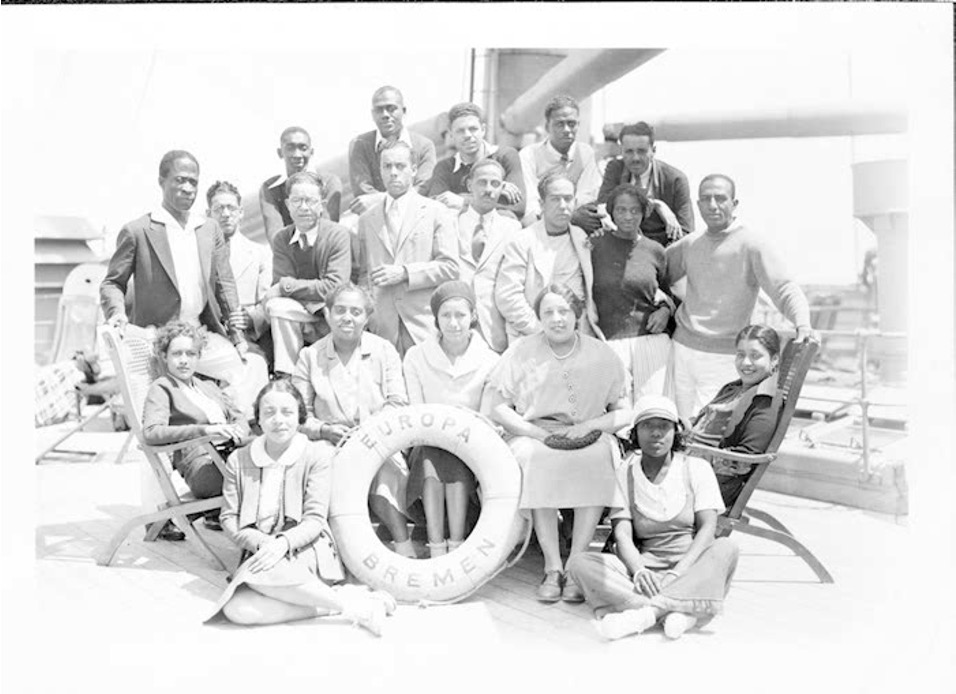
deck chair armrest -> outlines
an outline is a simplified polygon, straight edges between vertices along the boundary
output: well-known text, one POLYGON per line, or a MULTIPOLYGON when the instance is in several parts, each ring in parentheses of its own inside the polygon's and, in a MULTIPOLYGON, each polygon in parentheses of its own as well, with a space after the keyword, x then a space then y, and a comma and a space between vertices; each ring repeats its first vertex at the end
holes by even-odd
POLYGON ((216 439, 216 437, 210 436, 204 436, 193 438, 183 441, 161 445, 150 445, 149 448, 153 451, 159 453, 169 453, 186 448, 210 443, 216 439))
POLYGON ((689 444, 686 449, 687 455, 702 457, 708 459, 718 457, 723 459, 737 462, 754 464, 769 463, 776 459, 776 454, 771 453, 761 454, 750 454, 698 444, 689 444))

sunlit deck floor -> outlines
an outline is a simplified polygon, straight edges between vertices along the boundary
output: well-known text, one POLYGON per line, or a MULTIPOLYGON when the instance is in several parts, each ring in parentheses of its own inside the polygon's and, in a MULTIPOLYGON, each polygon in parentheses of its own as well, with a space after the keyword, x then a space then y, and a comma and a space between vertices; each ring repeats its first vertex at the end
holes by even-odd
MULTIPOLYGON (((753 504, 774 513, 810 547, 835 576, 835 585, 819 585, 810 569, 784 547, 735 533, 742 555, 724 613, 703 630, 670 644, 659 629, 611 644, 597 637, 586 605, 541 605, 533 597, 542 569, 541 554, 532 552, 469 599, 457 605, 425 608, 402 605, 379 641, 358 630, 329 624, 330 619, 250 630, 229 626, 202 626, 202 621, 225 584, 225 575, 187 543, 143 542, 141 529, 133 532, 110 568, 97 566, 93 558, 124 520, 139 512, 141 475, 135 445, 123 465, 112 462, 126 434, 92 433, 73 436, 69 447, 101 451, 91 462, 52 457, 37 466, 36 627, 45 647, 58 648, 63 655, 36 676, 38 682, 91 683, 101 667, 111 674, 107 683, 136 683, 129 691, 163 691, 199 668, 216 668, 216 682, 249 682, 240 669, 223 674, 220 663, 241 659, 261 648, 281 655, 280 663, 310 662, 336 673, 353 672, 358 679, 354 691, 393 689, 413 661, 416 673, 457 673, 473 686, 496 670, 495 662, 531 662, 529 652, 548 654, 551 676, 560 675, 566 665, 588 663, 606 672, 613 662, 654 663, 658 676, 672 666, 693 677, 689 663, 742 664, 752 657, 781 676, 775 686, 752 686, 763 691, 789 691, 810 682, 819 668, 845 670, 848 683, 878 678, 876 671, 857 673, 848 652, 864 653, 872 665, 888 655, 887 619, 899 610, 903 579, 913 568, 902 561, 909 531, 903 521, 849 508, 758 491, 753 504), (480 662, 480 667, 465 677, 463 667, 480 662)), ((229 562, 238 556, 221 535, 196 526, 229 562)), ((38 431, 37 448, 55 434, 56 427, 38 431)), ((493 678, 480 688, 510 688, 493 678)))

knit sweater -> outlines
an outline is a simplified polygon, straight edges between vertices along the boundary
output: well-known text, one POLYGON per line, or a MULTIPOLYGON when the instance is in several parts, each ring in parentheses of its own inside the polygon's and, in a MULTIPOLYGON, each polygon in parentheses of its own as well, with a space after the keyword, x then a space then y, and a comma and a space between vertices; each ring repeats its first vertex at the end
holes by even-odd
POLYGON ((736 334, 750 323, 759 290, 763 289, 781 313, 798 328, 810 328, 809 306, 803 291, 788 273, 782 260, 773 250, 765 237, 735 220, 728 229, 720 232, 696 231, 666 248, 667 278, 670 285, 687 276, 686 295, 675 316, 677 326, 673 339, 686 346, 704 352, 734 354, 736 334))

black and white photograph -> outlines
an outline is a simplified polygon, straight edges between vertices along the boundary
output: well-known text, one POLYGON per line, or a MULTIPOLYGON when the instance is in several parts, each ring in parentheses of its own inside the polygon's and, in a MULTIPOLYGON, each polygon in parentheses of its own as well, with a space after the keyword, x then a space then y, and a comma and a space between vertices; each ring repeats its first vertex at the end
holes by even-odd
POLYGON ((946 3, 282 3, 15 5, 0 9, 2 44, 2 486, 2 686, 8 692, 298 691, 389 692, 652 690, 667 692, 952 692, 955 431, 953 11, 946 3), (33 323, 32 355, 21 335, 33 323))

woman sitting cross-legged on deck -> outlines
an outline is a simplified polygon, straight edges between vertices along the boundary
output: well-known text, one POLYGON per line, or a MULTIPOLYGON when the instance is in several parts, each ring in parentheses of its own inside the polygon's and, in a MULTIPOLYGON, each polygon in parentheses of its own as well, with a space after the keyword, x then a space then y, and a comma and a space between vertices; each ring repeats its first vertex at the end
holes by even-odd
MULTIPOLYGON (((216 448, 225 458, 236 446, 251 437, 249 427, 240 410, 214 382, 195 378, 195 372, 204 344, 204 336, 201 329, 185 322, 172 321, 158 330, 155 340, 155 351, 166 375, 159 377, 150 386, 143 406, 143 435, 147 444, 156 446, 176 443, 205 436, 217 436, 216 448)), ((223 476, 204 446, 197 445, 173 452, 172 465, 183 478, 195 498, 202 499, 218 496, 222 493, 223 476)), ((168 521, 159 534, 159 539, 184 540, 184 534, 168 521)), ((221 530, 218 509, 205 514, 204 523, 208 529, 221 530)))
MULTIPOLYGON (((440 403, 460 406, 479 411, 489 391, 487 387, 490 373, 499 358, 473 328, 477 323, 474 294, 468 283, 456 280, 442 283, 431 297, 431 308, 440 337, 411 347, 405 355, 404 368, 410 404, 440 403)), ((430 446, 417 446, 409 456, 408 506, 422 498, 426 519, 429 551, 432 557, 439 556, 460 546, 464 540, 469 499, 475 488, 475 475, 458 457, 443 449, 430 446), (445 538, 446 506, 449 538, 445 538)))
POLYGON ((578 332, 576 322, 583 312, 583 303, 567 288, 549 284, 538 296, 533 306, 544 331, 521 339, 507 350, 492 375, 492 417, 513 437, 509 444, 523 471, 520 509, 531 509, 534 528, 544 556, 545 577, 537 592, 538 600, 579 602, 585 599, 578 586, 564 574, 559 547, 557 509, 573 508, 574 516, 570 558, 587 550, 604 507, 612 505, 616 487, 614 467, 620 451, 612 434, 631 423, 630 410, 624 409, 628 397, 627 378, 622 362, 606 343, 578 332))
POLYGON ((631 434, 640 449, 618 471, 623 506, 612 510, 613 535, 616 542, 616 554, 582 553, 570 558, 568 569, 583 591, 598 620, 598 631, 607 638, 614 639, 644 631, 663 617, 665 634, 674 639, 695 625, 702 625, 720 612, 737 562, 738 548, 729 538, 714 539, 717 517, 724 509, 714 474, 707 461, 685 455, 678 431, 678 417, 675 404, 665 396, 645 395, 636 405, 635 423, 631 434))
POLYGON ((332 587, 329 583, 340 582, 345 578, 326 519, 331 485, 331 448, 312 443, 297 429, 307 416, 301 395, 288 379, 281 379, 264 386, 255 403, 255 416, 264 434, 228 458, 223 491, 222 523, 227 536, 243 550, 241 564, 217 605, 213 617, 221 613, 231 622, 246 625, 272 624, 339 613, 379 636, 384 618, 396 609, 394 600, 385 593, 371 592, 359 586, 332 587))
MULTIPOLYGON (((347 282, 333 290, 326 298, 325 314, 331 333, 300 352, 292 380, 306 401, 308 417, 301 429, 312 441, 322 441, 330 450, 352 429, 384 408, 408 405, 408 400, 400 356, 390 342, 365 330, 373 309, 371 298, 363 288, 347 282)), ((386 460, 374 479, 369 503, 373 512, 390 531, 397 554, 415 559, 414 548, 407 529, 406 504, 408 470, 402 455, 397 453, 386 460)))
MULTIPOLYGON (((697 443, 744 453, 759 454, 766 452, 777 425, 778 412, 773 408, 773 395, 776 385, 775 375, 778 366, 780 350, 780 338, 773 328, 760 325, 749 325, 736 336, 735 366, 740 378, 723 386, 711 402, 704 406, 694 419, 690 430, 684 439, 687 444, 697 443)), ((746 463, 717 459, 712 462, 725 506, 731 507, 751 472, 752 466, 746 463)))

